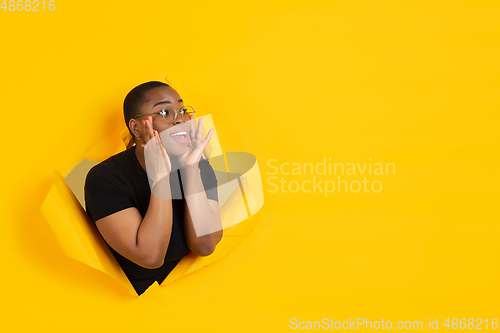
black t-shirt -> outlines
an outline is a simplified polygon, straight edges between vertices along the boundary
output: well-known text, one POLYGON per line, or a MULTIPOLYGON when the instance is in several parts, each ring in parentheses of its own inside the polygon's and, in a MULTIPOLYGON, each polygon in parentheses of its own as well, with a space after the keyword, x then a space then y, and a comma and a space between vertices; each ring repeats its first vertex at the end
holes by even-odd
MULTIPOLYGON (((134 146, 109 158, 92 168, 87 175, 85 185, 85 202, 87 214, 94 223, 100 219, 127 208, 136 207, 143 219, 147 211, 149 204, 151 192, 150 185, 151 180, 137 159, 134 146)), ((119 254, 108 243, 108 246, 137 292, 140 296, 156 280, 160 285, 181 259, 191 251, 187 245, 184 230, 184 197, 181 186, 180 170, 176 170, 176 162, 175 157, 171 157, 172 169, 170 176, 170 183, 173 197, 172 202, 173 219, 171 237, 163 264, 160 268, 150 269, 138 265, 119 254)), ((202 181, 208 199, 218 201, 217 180, 215 173, 208 161, 202 158, 199 163, 202 181)))

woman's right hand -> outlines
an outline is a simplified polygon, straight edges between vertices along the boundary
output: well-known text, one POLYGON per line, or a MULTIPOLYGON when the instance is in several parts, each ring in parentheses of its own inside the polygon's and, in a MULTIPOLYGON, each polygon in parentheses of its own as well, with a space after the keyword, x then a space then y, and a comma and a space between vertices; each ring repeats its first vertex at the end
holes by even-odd
POLYGON ((142 121, 144 127, 143 144, 140 146, 144 148, 144 154, 147 172, 149 177, 153 180, 153 185, 157 183, 161 179, 169 175, 172 169, 170 159, 163 146, 161 140, 159 133, 155 130, 153 130, 152 121, 152 117, 148 115, 148 119, 142 121))

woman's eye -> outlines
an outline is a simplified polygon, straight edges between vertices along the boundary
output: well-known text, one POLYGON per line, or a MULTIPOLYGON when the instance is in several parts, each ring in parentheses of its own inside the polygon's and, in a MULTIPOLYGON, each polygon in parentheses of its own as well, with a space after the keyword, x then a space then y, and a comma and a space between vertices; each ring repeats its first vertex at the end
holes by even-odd
POLYGON ((165 116, 169 114, 169 111, 164 109, 159 113, 163 116, 165 116))

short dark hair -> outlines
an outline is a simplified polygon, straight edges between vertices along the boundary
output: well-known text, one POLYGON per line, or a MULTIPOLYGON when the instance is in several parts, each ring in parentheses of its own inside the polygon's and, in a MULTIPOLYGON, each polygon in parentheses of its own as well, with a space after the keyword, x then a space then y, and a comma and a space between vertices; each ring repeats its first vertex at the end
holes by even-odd
POLYGON ((141 105, 145 102, 146 98, 146 92, 152 89, 157 87, 164 86, 171 87, 167 84, 159 81, 148 81, 150 82, 143 83, 137 86, 130 91, 125 98, 123 106, 124 115, 125 121, 131 135, 134 136, 129 126, 129 121, 137 115, 139 114, 140 109, 141 105))

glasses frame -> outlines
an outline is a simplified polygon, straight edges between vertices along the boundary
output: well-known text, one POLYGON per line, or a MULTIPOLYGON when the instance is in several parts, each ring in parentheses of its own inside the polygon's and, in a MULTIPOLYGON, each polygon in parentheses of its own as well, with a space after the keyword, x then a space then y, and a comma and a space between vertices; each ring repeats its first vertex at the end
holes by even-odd
POLYGON ((175 113, 174 120, 170 122, 167 122, 163 116, 162 112, 164 112, 164 108, 162 111, 151 113, 137 115, 132 119, 137 119, 137 118, 142 116, 149 115, 157 114, 162 115, 162 118, 165 122, 170 124, 175 122, 177 118, 178 113, 180 113, 183 117, 185 113, 186 112, 181 109, 190 108, 191 108, 193 113, 193 116, 195 116, 195 111, 193 107, 189 106, 185 106, 178 110, 176 110, 173 106, 172 108, 174 109, 175 113))

